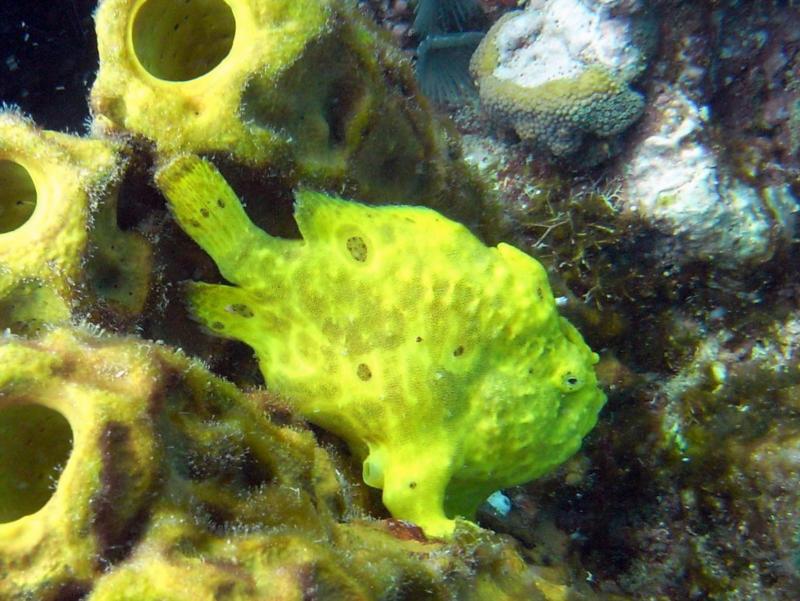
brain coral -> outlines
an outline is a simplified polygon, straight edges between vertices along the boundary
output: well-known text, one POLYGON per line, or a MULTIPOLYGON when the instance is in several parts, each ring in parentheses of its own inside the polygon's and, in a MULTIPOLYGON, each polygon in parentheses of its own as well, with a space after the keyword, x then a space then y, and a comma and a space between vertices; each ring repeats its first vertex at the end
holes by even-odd
POLYGON ((310 420, 344 437, 363 464, 364 481, 383 490, 384 503, 396 517, 416 522, 430 535, 451 535, 455 516, 472 517, 478 506, 493 490, 536 478, 573 454, 595 422, 605 397, 597 387, 592 365, 598 360, 572 325, 558 315, 543 266, 508 244, 488 249, 464 227, 422 207, 370 207, 310 192, 299 193, 294 213, 304 241, 272 238, 251 223, 234 193, 210 163, 185 155, 164 166, 156 179, 170 202, 179 224, 214 258, 223 276, 238 287, 195 283, 188 290, 192 312, 214 332, 243 340, 255 349, 268 385, 286 396, 310 420))
POLYGON ((482 103, 486 111, 502 125, 512 127, 522 139, 555 156, 591 164, 604 159, 615 151, 610 145, 616 136, 630 126, 643 113, 644 98, 629 87, 629 82, 642 72, 652 40, 648 35, 650 23, 646 13, 634 16, 620 15, 603 4, 585 0, 567 0, 560 2, 542 0, 534 3, 525 10, 508 13, 495 23, 474 54, 471 63, 471 70, 478 83, 482 103))

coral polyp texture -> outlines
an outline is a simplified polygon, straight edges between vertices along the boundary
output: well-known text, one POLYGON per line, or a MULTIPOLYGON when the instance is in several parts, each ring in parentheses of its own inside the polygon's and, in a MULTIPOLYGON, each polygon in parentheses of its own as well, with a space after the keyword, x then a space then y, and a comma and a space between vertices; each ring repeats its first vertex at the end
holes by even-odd
POLYGON ((508 13, 495 23, 478 48, 471 61, 471 70, 478 83, 482 106, 501 126, 513 128, 519 137, 549 155, 590 166, 618 152, 618 136, 638 119, 644 109, 644 97, 629 86, 642 73, 655 40, 655 30, 647 12, 640 2, 613 3, 590 0, 533 0, 525 10, 508 13))
POLYGON ((100 67, 91 95, 96 132, 125 132, 152 141, 159 152, 221 153, 238 164, 268 170, 270 175, 287 180, 290 187, 298 181, 332 189, 355 189, 360 197, 378 201, 401 197, 410 202, 430 204, 474 223, 481 219, 480 185, 458 158, 459 148, 448 129, 413 97, 416 86, 410 65, 350 3, 333 0, 198 0, 190 3, 167 0, 103 0, 96 13, 100 67))
POLYGON ((100 302, 121 314, 132 314, 141 310, 147 296, 150 261, 149 250, 144 241, 135 234, 119 232, 116 221, 116 184, 124 164, 120 147, 113 142, 83 138, 42 130, 15 112, 4 111, 0 113, 0 328, 31 333, 43 324, 67 321, 79 305, 100 302))
POLYGON ((569 586, 529 570, 513 546, 486 531, 450 544, 427 540, 416 530, 399 522, 367 520, 359 486, 349 478, 346 466, 318 445, 310 432, 299 427, 277 426, 267 417, 265 395, 244 395, 230 384, 211 375, 200 364, 167 347, 131 338, 102 337, 83 330, 57 329, 32 342, 6 334, 0 340, 0 599, 85 599, 89 601, 183 601, 218 598, 241 600, 424 598, 439 599, 563 599, 569 586))
POLYGON ((479 504, 495 489, 528 481, 554 468, 575 452, 594 423, 605 398, 597 386, 593 366, 597 359, 572 325, 558 314, 543 266, 509 244, 488 248, 463 227, 428 209, 408 206, 371 207, 312 192, 298 192, 294 215, 304 240, 288 240, 270 237, 250 221, 235 194, 211 164, 194 156, 181 156, 161 168, 156 177, 182 228, 212 256, 230 286, 193 283, 187 290, 192 313, 213 332, 242 340, 254 348, 269 387, 281 393, 308 419, 343 437, 362 461, 364 482, 383 491, 383 502, 395 517, 416 522, 430 535, 450 536, 457 516, 472 518, 479 504))

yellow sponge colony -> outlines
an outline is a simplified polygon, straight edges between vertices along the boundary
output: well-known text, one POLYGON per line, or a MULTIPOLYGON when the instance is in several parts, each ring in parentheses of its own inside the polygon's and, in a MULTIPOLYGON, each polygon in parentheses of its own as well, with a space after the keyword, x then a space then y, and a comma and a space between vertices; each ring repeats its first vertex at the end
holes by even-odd
POLYGON ((414 99, 415 82, 408 60, 382 38, 350 2, 331 0, 102 0, 96 14, 100 67, 91 95, 96 130, 107 132, 125 131, 153 142, 158 152, 222 153, 238 164, 264 169, 294 186, 298 182, 333 189, 356 189, 360 197, 382 202, 399 196, 440 207, 459 206, 458 216, 477 222, 481 210, 480 185, 457 157, 461 150, 431 113, 414 99))
POLYGON ((363 494, 349 474, 348 466, 317 445, 312 433, 299 427, 277 426, 267 417, 265 395, 246 396, 230 384, 212 376, 198 363, 166 347, 130 338, 99 337, 85 331, 57 329, 34 341, 0 334, 0 599, 85 599, 89 601, 193 601, 216 599, 247 601, 318 599, 345 601, 395 598, 488 600, 565 599, 569 586, 530 569, 510 545, 487 531, 450 544, 427 540, 403 524, 365 519, 363 494))
POLYGON ((106 565, 129 550, 129 545, 145 518, 144 508, 159 478, 159 453, 148 405, 134 399, 147 399, 159 381, 158 366, 146 360, 145 350, 134 344, 112 347, 100 343, 90 350, 84 347, 63 330, 40 344, 25 344, 7 336, 0 340, 0 599, 28 598, 44 599, 61 587, 85 585, 106 565))
POLYGON ((173 0, 105 0, 99 4, 96 16, 100 67, 91 98, 99 127, 104 130, 121 128, 154 140, 159 150, 228 151, 241 159, 258 162, 276 150, 276 133, 268 129, 248 127, 239 113, 241 96, 249 77, 275 75, 296 60, 305 45, 322 32, 330 13, 330 1, 286 0, 197 0, 193 2, 177 2, 173 0))
POLYGON ((0 329, 29 333, 36 331, 42 323, 56 323, 69 319, 83 292, 123 313, 134 313, 141 310, 147 296, 150 265, 149 247, 138 235, 118 231, 116 220, 116 184, 123 165, 119 146, 107 141, 94 140, 41 130, 15 112, 3 110, 0 114, 0 329))
POLYGON ((310 192, 298 193, 295 216, 304 240, 284 240, 270 237, 250 222, 236 196, 212 165, 195 157, 180 157, 161 169, 156 178, 183 229, 214 258, 223 276, 238 287, 192 284, 188 297, 193 312, 211 331, 245 341, 256 350, 268 386, 287 396, 305 417, 343 437, 363 462, 363 478, 369 485, 383 489, 383 501, 395 517, 416 522, 430 535, 451 535, 456 516, 471 518, 481 502, 496 489, 528 481, 558 465, 578 449, 583 436, 593 427, 604 400, 592 367, 597 359, 571 324, 558 315, 543 266, 508 244, 488 249, 465 228, 431 210, 411 206, 371 207, 310 192))

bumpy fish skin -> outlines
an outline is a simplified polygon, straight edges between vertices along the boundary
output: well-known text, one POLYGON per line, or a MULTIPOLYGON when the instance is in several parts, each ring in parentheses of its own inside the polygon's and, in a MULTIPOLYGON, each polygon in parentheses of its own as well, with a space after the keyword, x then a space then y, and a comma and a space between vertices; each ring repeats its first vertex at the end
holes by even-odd
POLYGON ((294 212, 303 240, 271 238, 250 221, 235 194, 211 164, 192 155, 172 159, 156 176, 181 227, 214 259, 231 286, 192 283, 187 295, 192 313, 213 332, 243 341, 255 349, 268 386, 285 395, 309 420, 343 437, 362 460, 365 483, 383 489, 383 501, 395 517, 415 522, 432 536, 450 536, 457 516, 470 518, 491 491, 537 478, 576 452, 605 401, 592 368, 597 359, 573 326, 558 314, 544 268, 531 257, 506 244, 489 249, 464 227, 426 208, 406 206, 372 207, 308 191, 298 193, 294 212))

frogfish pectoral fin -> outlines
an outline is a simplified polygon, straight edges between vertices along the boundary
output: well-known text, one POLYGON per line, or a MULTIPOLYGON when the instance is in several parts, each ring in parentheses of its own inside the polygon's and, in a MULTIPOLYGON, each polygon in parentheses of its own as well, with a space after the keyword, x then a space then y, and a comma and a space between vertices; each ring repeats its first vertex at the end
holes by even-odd
POLYGON ((215 167, 209 162, 195 155, 181 155, 172 159, 159 169, 155 177, 157 184, 168 200, 173 214, 180 227, 212 257, 225 278, 234 283, 240 283, 259 268, 253 264, 251 250, 267 248, 275 240, 253 224, 247 215, 238 197, 215 167))

